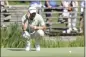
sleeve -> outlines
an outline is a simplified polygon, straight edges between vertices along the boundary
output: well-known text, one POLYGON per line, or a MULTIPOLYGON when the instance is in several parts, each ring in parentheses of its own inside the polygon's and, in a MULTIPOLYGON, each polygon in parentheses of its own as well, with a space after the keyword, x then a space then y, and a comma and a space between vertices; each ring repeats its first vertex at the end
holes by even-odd
POLYGON ((45 26, 45 23, 43 18, 42 17, 41 15, 39 21, 40 22, 40 26, 45 26))
MULTIPOLYGON (((22 25, 24 25, 24 22, 26 19, 25 15, 26 16, 25 14, 22 18, 22 25)), ((27 21, 26 22, 27 24, 27 21)))
POLYGON ((23 16, 22 19, 22 26, 24 24, 25 16, 23 16))

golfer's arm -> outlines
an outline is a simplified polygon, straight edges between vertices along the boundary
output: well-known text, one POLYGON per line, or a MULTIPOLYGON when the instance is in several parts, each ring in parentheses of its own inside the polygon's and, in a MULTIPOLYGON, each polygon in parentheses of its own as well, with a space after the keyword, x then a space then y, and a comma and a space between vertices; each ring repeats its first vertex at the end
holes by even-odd
POLYGON ((25 16, 23 16, 22 19, 22 27, 23 31, 26 31, 27 27, 27 22, 25 16))
POLYGON ((41 17, 43 16, 38 16, 41 18, 39 20, 40 26, 37 26, 36 29, 38 29, 45 30, 46 28, 46 26, 43 18, 41 17))
POLYGON ((24 30, 25 32, 27 28, 27 24, 26 23, 22 25, 23 32, 24 30))
POLYGON ((44 25, 42 26, 37 26, 36 29, 45 30, 46 28, 46 26, 44 25))

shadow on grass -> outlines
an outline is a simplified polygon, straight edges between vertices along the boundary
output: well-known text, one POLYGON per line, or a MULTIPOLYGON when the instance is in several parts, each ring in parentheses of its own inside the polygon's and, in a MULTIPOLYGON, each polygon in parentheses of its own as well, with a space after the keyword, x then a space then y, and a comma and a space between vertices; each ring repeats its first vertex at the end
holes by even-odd
MULTIPOLYGON (((24 49, 9 49, 7 50, 14 51, 27 51, 24 49)), ((30 51, 37 51, 35 49, 31 49, 30 51)))

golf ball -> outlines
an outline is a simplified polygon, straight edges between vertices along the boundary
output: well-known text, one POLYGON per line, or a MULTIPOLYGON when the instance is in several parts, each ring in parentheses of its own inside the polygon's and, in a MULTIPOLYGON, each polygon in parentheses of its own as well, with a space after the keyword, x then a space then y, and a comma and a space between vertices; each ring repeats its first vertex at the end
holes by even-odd
POLYGON ((68 52, 71 53, 71 51, 68 52))

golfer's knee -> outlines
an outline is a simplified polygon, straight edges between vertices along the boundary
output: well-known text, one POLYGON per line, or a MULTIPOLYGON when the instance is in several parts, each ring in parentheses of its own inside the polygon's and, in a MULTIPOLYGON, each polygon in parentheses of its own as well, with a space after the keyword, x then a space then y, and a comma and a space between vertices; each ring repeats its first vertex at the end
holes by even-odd
POLYGON ((39 36, 44 36, 44 31, 42 30, 38 30, 37 32, 39 36))

